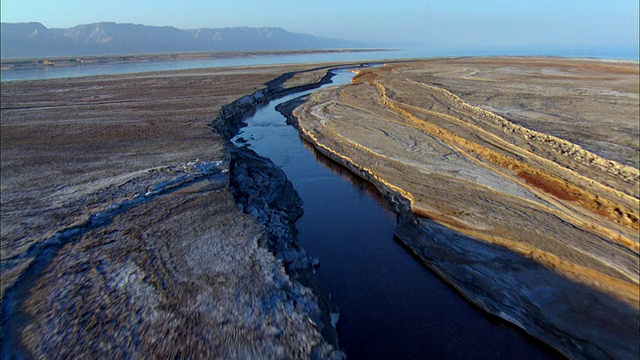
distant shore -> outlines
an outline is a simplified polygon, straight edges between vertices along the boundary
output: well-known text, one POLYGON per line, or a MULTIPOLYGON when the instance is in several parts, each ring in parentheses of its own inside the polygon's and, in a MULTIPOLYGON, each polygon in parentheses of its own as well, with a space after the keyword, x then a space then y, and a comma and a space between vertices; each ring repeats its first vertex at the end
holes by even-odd
POLYGON ((165 61, 192 60, 215 59, 250 57, 280 55, 314 54, 331 53, 383 52, 384 51, 393 51, 390 49, 320 49, 318 50, 298 50, 276 51, 234 51, 200 52, 168 53, 113 55, 77 56, 78 57, 70 56, 27 58, 18 58, 0 59, 0 67, 2 71, 16 70, 26 70, 53 67, 66 67, 88 65, 88 64, 97 65, 152 62, 165 61))

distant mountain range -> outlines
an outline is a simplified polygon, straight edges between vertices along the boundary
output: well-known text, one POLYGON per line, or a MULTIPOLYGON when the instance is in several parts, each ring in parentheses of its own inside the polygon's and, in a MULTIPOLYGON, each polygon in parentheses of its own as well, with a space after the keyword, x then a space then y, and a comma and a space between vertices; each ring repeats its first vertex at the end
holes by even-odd
POLYGON ((271 50, 296 50, 364 47, 366 44, 353 41, 321 38, 306 34, 293 33, 280 28, 269 27, 259 28, 243 27, 183 30, 170 26, 163 27, 134 24, 120 24, 112 22, 103 22, 76 26, 68 29, 50 29, 37 22, 28 23, 2 23, 0 31, 1 39, 1 58, 74 56, 130 54, 209 51, 248 51, 271 50))

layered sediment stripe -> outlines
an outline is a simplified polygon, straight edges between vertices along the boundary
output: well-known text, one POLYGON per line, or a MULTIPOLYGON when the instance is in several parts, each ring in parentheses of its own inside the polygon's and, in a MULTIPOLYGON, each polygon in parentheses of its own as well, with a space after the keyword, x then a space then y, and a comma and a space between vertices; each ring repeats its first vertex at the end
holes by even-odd
MULTIPOLYGON (((638 307, 637 300, 640 294, 635 275, 629 273, 629 280, 636 283, 631 283, 614 278, 582 266, 563 260, 556 256, 506 238, 495 236, 463 226, 452 218, 432 213, 416 206, 413 193, 399 187, 384 179, 373 171, 357 163, 351 158, 342 154, 322 143, 308 130, 300 126, 301 133, 306 140, 312 143, 314 147, 333 160, 343 164, 348 165, 359 170, 362 177, 372 182, 379 188, 399 194, 410 202, 412 212, 419 216, 434 220, 456 231, 487 242, 502 246, 537 261, 550 269, 563 273, 576 281, 617 295, 620 299, 633 306, 638 307)), ((374 152, 361 146, 361 149, 374 153, 374 152)))
MULTIPOLYGON (((538 169, 514 158, 506 156, 479 144, 468 140, 448 130, 415 116, 412 112, 420 112, 435 116, 443 117, 453 121, 459 121, 452 116, 408 105, 389 98, 386 94, 386 88, 376 80, 372 81, 381 93, 381 103, 393 111, 414 123, 418 128, 442 140, 462 154, 484 166, 480 160, 488 161, 510 171, 525 182, 519 181, 522 185, 528 184, 528 188, 546 199, 557 203, 546 194, 562 200, 568 200, 578 204, 594 213, 608 218, 624 226, 638 230, 638 212, 623 203, 632 203, 637 210, 640 203, 636 198, 586 177, 549 160, 523 149, 514 146, 472 124, 464 124, 475 132, 484 134, 504 148, 508 149, 515 154, 521 154, 520 159, 532 159, 553 169, 553 173, 559 173, 564 176, 559 177, 548 171, 538 169), (586 184, 609 196, 605 197, 595 194, 576 184, 578 183, 586 184), (613 202, 611 198, 621 201, 613 202)), ((577 220, 580 226, 592 227, 595 231, 628 248, 638 254, 640 250, 638 242, 590 221, 591 216, 577 220)), ((501 170, 500 175, 506 176, 515 181, 515 176, 510 176, 501 170)), ((498 171, 493 167, 486 167, 493 170, 498 171)), ((541 138, 547 135, 537 135, 541 138)), ((558 138, 558 141, 567 142, 558 138)), ((599 156, 591 154, 594 158, 599 156)))
MULTIPOLYGON (((453 149, 477 164, 536 193, 540 198, 552 204, 554 208, 524 199, 520 199, 560 219, 568 225, 590 232, 610 241, 614 246, 620 245, 637 255, 640 250, 637 241, 613 228, 605 227, 599 215, 635 231, 638 227, 637 212, 620 202, 637 204, 639 199, 581 175, 554 162, 508 143, 496 136, 472 124, 463 124, 477 132, 481 132, 508 152, 519 155, 511 157, 476 143, 414 115, 415 112, 444 117, 451 121, 460 121, 454 117, 396 101, 387 96, 387 89, 379 82, 376 74, 365 72, 354 79, 354 85, 366 83, 378 89, 380 96, 379 103, 405 119, 410 125, 443 141, 453 149), (586 183, 607 194, 606 199, 576 184, 586 183), (552 173, 539 169, 530 163, 540 163, 552 169, 552 173), (625 200, 615 203, 610 198, 625 200), (560 178, 553 173, 561 173, 560 178)), ((411 205, 411 210, 417 215, 434 220, 450 228, 477 239, 502 246, 536 261, 548 268, 563 274, 578 282, 614 295, 619 299, 636 308, 639 294, 637 273, 627 271, 603 258, 594 257, 597 261, 615 268, 626 276, 625 280, 613 277, 550 253, 494 233, 473 228, 447 215, 433 212, 420 206, 411 190, 400 187, 364 164, 319 139, 312 130, 306 128, 303 121, 299 121, 300 133, 324 154, 354 170, 359 171, 361 176, 375 183, 379 188, 403 196, 411 205)), ((323 126, 323 130, 329 138, 374 158, 386 161, 399 161, 333 131, 330 126, 325 126, 325 110, 329 104, 345 100, 341 92, 339 98, 314 106, 310 112, 323 126)), ((523 131, 526 135, 543 138, 544 134, 523 131)), ((294 111, 294 116, 301 117, 300 108, 294 111)), ((467 110, 480 112, 469 104, 467 110)), ((490 117, 492 113, 486 112, 478 116, 490 117)), ((451 98, 463 101, 451 94, 451 98)))

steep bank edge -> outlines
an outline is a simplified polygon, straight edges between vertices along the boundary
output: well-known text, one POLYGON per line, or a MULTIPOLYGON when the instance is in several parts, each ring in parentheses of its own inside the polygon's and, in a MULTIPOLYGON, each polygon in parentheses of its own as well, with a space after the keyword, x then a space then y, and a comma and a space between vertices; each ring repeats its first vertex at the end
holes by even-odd
POLYGON ((451 230, 431 220, 420 218, 411 211, 410 195, 386 182, 367 169, 359 166, 340 154, 318 142, 301 128, 293 112, 295 108, 305 102, 307 97, 301 97, 280 105, 276 109, 286 117, 288 122, 298 128, 300 136, 322 154, 372 184, 387 201, 390 208, 398 214, 400 220, 395 232, 396 238, 430 268, 471 302, 487 312, 497 316, 519 327, 553 347, 570 358, 636 358, 639 352, 634 339, 637 330, 629 319, 639 316, 632 309, 603 293, 574 282, 530 259, 504 248, 477 240, 451 230), (567 298, 572 302, 568 307, 555 300, 567 298), (568 308, 579 310, 568 314, 562 312, 568 308), (603 329, 597 324, 607 324, 603 329))

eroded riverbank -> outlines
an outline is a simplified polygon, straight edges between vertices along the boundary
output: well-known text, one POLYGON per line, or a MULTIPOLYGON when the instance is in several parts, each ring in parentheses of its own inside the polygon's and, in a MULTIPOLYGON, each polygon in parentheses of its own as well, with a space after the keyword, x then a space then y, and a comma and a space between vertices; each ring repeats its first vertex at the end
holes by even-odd
MULTIPOLYGON (((487 81, 484 89, 499 86, 501 59, 492 61, 456 59, 394 66, 362 72, 354 84, 341 88, 319 91, 293 113, 302 133, 318 150, 374 184, 395 203, 404 204, 404 215, 395 234, 424 261, 479 306, 520 326, 572 357, 635 357, 638 353, 637 329, 638 323, 637 198, 610 195, 615 192, 634 194, 634 188, 624 184, 637 182, 637 170, 611 162, 600 171, 601 161, 584 162, 595 155, 582 156, 580 152, 545 148, 539 143, 541 136, 522 129, 507 132, 508 123, 466 104, 436 87, 453 74, 462 75, 466 85, 487 81), (596 194, 620 203, 615 214, 608 214, 609 205, 603 202, 596 217, 588 201, 568 199, 580 182, 564 176, 568 188, 553 189, 544 179, 545 172, 557 174, 569 168, 574 177, 579 166, 588 166, 588 171, 579 171, 579 176, 592 178, 588 192, 604 183, 610 188, 596 194), (522 170, 507 161, 512 156, 518 162, 540 167, 535 171, 543 180, 525 182, 505 173, 522 170), (518 135, 531 141, 516 149, 518 135), (558 152, 567 153, 565 158, 551 155, 558 152), (477 61, 486 67, 473 69, 477 61), (539 160, 549 155, 552 160, 539 160)), ((507 59, 509 74, 536 74, 536 61, 548 67, 558 66, 573 77, 563 77, 538 97, 558 97, 567 81, 579 78, 580 65, 568 60, 551 63, 542 59, 507 59)), ((621 77, 615 89, 638 81, 625 63, 617 70, 586 63, 587 79, 583 84, 599 89, 594 69, 611 71, 621 77)), ((637 114, 637 97, 618 110, 620 126, 632 126, 637 114)), ((548 78, 536 76, 536 90, 548 78)), ((625 93, 604 93, 626 99, 625 93)), ((565 116, 571 116, 571 108, 565 107, 565 116)), ((610 149, 618 145, 600 144, 610 149)))
MULTIPOLYGON (((271 355, 278 358, 332 357, 339 354, 320 335, 316 296, 290 277, 267 247, 268 235, 257 221, 239 211, 229 189, 229 150, 223 137, 210 131, 211 113, 239 113, 255 106, 263 94, 283 90, 269 82, 287 71, 310 69, 303 65, 299 66, 187 71, 173 74, 143 74, 11 83, 2 86, 2 259, 2 357, 189 357, 220 358, 271 355), (240 98, 241 108, 222 107, 240 98)), ((314 77, 298 80, 298 85, 311 85, 318 80, 314 77)))
MULTIPOLYGON (((429 356, 444 358, 467 357, 508 358, 544 358, 558 355, 515 329, 489 317, 469 304, 434 274, 430 272, 407 251, 393 240, 397 222, 396 216, 371 186, 332 164, 320 154, 306 147, 295 128, 289 126, 278 111, 284 112, 291 107, 287 101, 297 96, 295 94, 278 100, 256 110, 246 121, 248 125, 242 128, 234 141, 239 146, 248 148, 270 159, 285 172, 303 201, 304 214, 296 223, 297 237, 308 255, 318 259, 319 263, 316 274, 329 291, 334 307, 339 309, 338 336, 340 345, 350 358, 410 358, 429 356)), ((348 83, 353 74, 346 72, 339 73, 333 80, 340 84, 348 83)))

